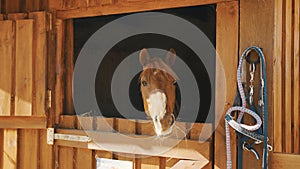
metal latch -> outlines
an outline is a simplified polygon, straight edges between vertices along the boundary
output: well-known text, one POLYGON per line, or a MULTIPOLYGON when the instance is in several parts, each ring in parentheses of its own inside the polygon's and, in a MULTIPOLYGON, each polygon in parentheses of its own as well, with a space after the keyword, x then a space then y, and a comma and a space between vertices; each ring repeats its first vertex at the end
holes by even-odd
POLYGON ((92 139, 90 137, 86 136, 75 135, 67 134, 62 134, 54 133, 54 128, 48 128, 47 131, 47 144, 51 145, 55 144, 54 143, 55 138, 56 140, 60 140, 72 141, 81 142, 85 142, 87 143, 92 141, 92 139))

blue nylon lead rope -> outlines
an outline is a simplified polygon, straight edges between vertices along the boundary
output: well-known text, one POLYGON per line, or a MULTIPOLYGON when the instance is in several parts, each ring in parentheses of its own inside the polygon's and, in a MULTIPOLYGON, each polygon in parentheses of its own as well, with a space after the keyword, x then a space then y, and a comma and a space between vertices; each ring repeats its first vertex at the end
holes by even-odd
MULTIPOLYGON (((267 144, 268 140, 267 134, 268 130, 268 114, 267 87, 266 70, 265 59, 263 53, 261 49, 255 46, 251 46, 244 51, 240 59, 238 68, 237 73, 237 77, 238 91, 237 96, 238 94, 243 105, 239 106, 235 105, 236 106, 230 108, 226 113, 225 119, 226 139, 227 161, 227 169, 231 169, 232 167, 230 141, 230 137, 229 126, 238 132, 239 139, 238 144, 239 151, 239 155, 242 155, 242 148, 251 151, 259 158, 257 151, 253 147, 254 144, 244 144, 242 140, 248 140, 253 139, 255 144, 263 143, 263 156, 262 169, 268 169, 268 151, 273 148, 267 144), (241 80, 241 70, 242 64, 244 60, 252 50, 258 54, 261 67, 261 96, 260 100, 261 112, 255 112, 255 109, 253 107, 250 109, 246 108, 247 103, 245 94, 243 86, 241 80), (244 113, 246 113, 253 117, 256 121, 256 124, 251 126, 251 125, 242 124, 242 120, 244 113), (236 121, 235 121, 232 116, 232 112, 240 112, 236 121)), ((238 165, 239 169, 242 167, 242 156, 238 156, 238 165)))

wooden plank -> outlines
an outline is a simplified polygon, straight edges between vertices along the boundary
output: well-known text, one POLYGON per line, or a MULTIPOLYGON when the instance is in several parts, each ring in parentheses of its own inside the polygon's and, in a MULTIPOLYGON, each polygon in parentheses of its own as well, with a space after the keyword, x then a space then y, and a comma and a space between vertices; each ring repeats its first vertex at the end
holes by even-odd
MULTIPOLYGON (((79 148, 74 150, 75 154, 74 156, 75 163, 74 165, 75 169, 92 169, 93 167, 93 162, 96 163, 96 162, 94 159, 92 150, 79 148)), ((77 129, 86 130, 93 130, 93 117, 77 117, 77 129)))
POLYGON ((180 159, 171 158, 167 158, 166 161, 166 169, 169 169, 175 165, 180 159))
POLYGON ((108 150, 113 152, 117 152, 131 154, 137 154, 151 156, 169 157, 176 158, 197 160, 202 159, 210 152, 207 148, 211 144, 208 142, 201 143, 193 140, 181 140, 178 144, 167 151, 163 151, 166 147, 169 148, 170 143, 178 141, 172 138, 166 138, 159 144, 153 144, 154 140, 150 139, 142 139, 143 138, 147 138, 150 136, 144 135, 122 135, 122 136, 117 133, 101 132, 89 131, 71 130, 61 129, 57 129, 55 133, 81 135, 85 136, 87 131, 93 140, 91 142, 87 143, 71 142, 73 141, 56 140, 56 145, 60 146, 64 146, 80 148, 85 148, 97 150, 108 150), (140 139, 143 141, 133 141, 133 139, 140 139))
POLYGON ((19 158, 17 164, 19 169, 37 169, 39 168, 38 164, 39 154, 39 144, 38 139, 39 137, 38 130, 34 129, 21 129, 19 132, 19 138, 18 143, 19 141, 18 152, 18 156, 19 158))
POLYGON ((3 152, 4 142, 4 130, 2 129, 0 129, 0 167, 4 168, 3 167, 3 163, 4 153, 3 154, 4 150, 3 152))
MULTIPOLYGON (((195 140, 197 140, 201 142, 206 142, 204 141, 211 143, 212 143, 212 141, 210 137, 208 140, 204 140, 200 137, 202 130, 208 128, 206 127, 208 124, 195 123, 190 127, 192 127, 189 134, 190 139, 195 140)), ((212 144, 211 144, 206 148, 208 153, 202 154, 208 161, 211 161, 213 157, 213 152, 211 151, 212 149, 212 144)), ((211 129, 212 125, 210 124, 209 123, 210 129, 211 130, 207 132, 212 132, 212 127, 211 129)), ((208 134, 203 134, 206 135, 208 134)))
POLYGON ((90 7, 95 6, 106 5, 110 5, 114 3, 114 0, 89 0, 88 5, 90 7))
POLYGON ((205 141, 211 141, 212 139, 212 138, 208 136, 211 136, 213 131, 212 124, 196 123, 191 123, 189 127, 190 128, 189 131, 189 138, 194 140, 205 141), (206 140, 204 139, 208 139, 206 140))
MULTIPOLYGON (((223 3, 217 4, 217 12, 216 45, 217 54, 220 56, 216 60, 216 91, 227 91, 224 93, 220 92, 216 92, 216 110, 215 119, 220 119, 219 124, 216 124, 217 127, 215 133, 214 153, 215 155, 214 157, 215 165, 220 168, 226 168, 225 131, 224 115, 227 110, 233 102, 235 96, 236 78, 235 74, 237 66, 238 52, 238 33, 239 27, 238 23, 239 19, 239 6, 238 2, 229 2, 227 3, 223 3), (226 81, 226 88, 222 89, 224 85, 223 73, 225 73, 226 81), (222 101, 225 97, 225 103, 222 101), (230 29, 227 28, 230 24, 230 29), (223 68, 223 70, 218 68, 223 68)), ((236 143, 235 139, 232 139, 231 145, 232 158, 234 162, 236 158, 236 151, 235 147, 236 143)), ((236 138, 235 133, 231 132, 231 138, 236 138)), ((235 168, 235 163, 233 163, 233 168, 235 168)))
POLYGON ((83 117, 77 116, 77 129, 82 130, 93 130, 93 127, 94 121, 93 117, 83 117))
POLYGON ((47 118, 44 116, 35 116, 31 117, 27 116, 0 116, 0 128, 7 128, 16 129, 20 128, 27 129, 45 129, 47 126, 47 118))
MULTIPOLYGON (((3 18, 3 14, 0 14, 0 20, 1 20, 5 19, 3 18)), ((0 4, 0 10, 1 10, 1 2, 0 4)), ((1 11, 0 11, 0 12, 1 12, 1 11)))
POLYGON ((199 169, 204 167, 207 162, 208 161, 198 161, 184 160, 180 160, 177 164, 176 162, 176 166, 175 164, 171 169, 181 169, 185 168, 192 169, 199 169))
POLYGON ((60 116, 59 121, 60 121, 59 126, 59 128, 63 129, 64 128, 71 129, 69 128, 73 129, 75 126, 77 118, 76 116, 72 116, 62 115, 64 116, 60 116))
POLYGON ((74 167, 73 162, 74 164, 74 158, 73 160, 74 152, 72 147, 67 147, 59 146, 59 168, 68 169, 73 169, 74 167))
POLYGON ((116 130, 121 133, 128 134, 135 134, 136 132, 136 125, 135 120, 131 120, 127 119, 117 118, 116 121, 116 130))
POLYGON ((269 164, 270 164, 270 168, 278 169, 281 168, 300 168, 300 156, 295 154, 296 155, 288 154, 278 153, 274 153, 272 156, 271 160, 269 164))
POLYGON ((137 124, 137 128, 136 133, 139 134, 148 135, 155 136, 156 134, 154 130, 154 128, 153 124, 151 120, 138 120, 136 126, 137 124))
MULTIPOLYGON (((48 36, 47 43, 47 51, 48 49, 47 56, 48 54, 47 61, 47 72, 47 93, 48 97, 51 93, 51 100, 47 99, 47 101, 48 125, 52 127, 53 126, 58 123, 57 110, 55 103, 56 103, 56 92, 55 88, 56 82, 56 73, 52 70, 56 70, 56 34, 53 23, 52 23, 54 19, 52 14, 51 13, 47 13, 48 26, 47 29, 47 38, 48 36), (52 106, 51 107, 51 108, 48 107, 52 106)), ((49 5, 50 3, 55 1, 49 1, 49 5)))
POLYGON ((92 150, 79 148, 77 149, 76 150, 75 157, 74 161, 75 160, 74 168, 77 169, 93 169, 93 159, 96 158, 92 156, 92 150))
MULTIPOLYGON (((114 132, 114 121, 116 121, 112 118, 108 118, 96 117, 95 120, 95 130, 97 131, 110 132, 114 132)), ((109 158, 109 159, 113 158, 113 153, 109 151, 105 151, 97 150, 95 152, 95 157, 98 158, 109 158)))
POLYGON ((277 69, 274 70, 273 79, 273 108, 276 115, 274 115, 274 119, 273 119, 275 126, 274 124, 273 134, 275 139, 274 140, 274 152, 282 152, 283 148, 282 140, 283 138, 283 132, 282 134, 283 129, 282 125, 283 110, 282 104, 283 100, 283 91, 282 76, 283 72, 282 67, 283 62, 282 47, 283 49, 282 42, 282 31, 283 27, 282 18, 283 17, 282 10, 282 1, 275 1, 275 18, 274 23, 275 21, 274 35, 275 38, 274 43, 274 52, 275 56, 274 58, 273 67, 277 69))
POLYGON ((43 1, 41 0, 26 0, 25 5, 25 11, 31 11, 29 12, 38 11, 40 10, 40 3, 43 1))
POLYGON ((28 116, 32 115, 32 58, 32 51, 33 45, 32 47, 33 29, 33 20, 16 20, 16 75, 15 73, 16 78, 15 105, 15 115, 24 116, 28 116))
POLYGON ((9 0, 3 0, 5 5, 4 7, 5 11, 2 12, 9 13, 15 13, 20 12, 21 8, 20 7, 20 1, 18 0, 16 3, 16 0, 13 1, 9 0))
POLYGON ((13 25, 12 21, 0 21, 0 26, 1 24, 0 31, 0 61, 1 59, 0 66, 0 116, 5 115, 10 115, 11 113, 11 99, 12 87, 11 89, 12 81, 12 73, 13 47, 14 43, 13 34, 14 34, 13 29, 13 25))
POLYGON ((296 0, 294 2, 294 21, 293 19, 294 25, 294 49, 293 53, 294 71, 294 81, 293 79, 294 87, 294 95, 293 114, 293 142, 294 147, 293 149, 295 154, 300 154, 300 106, 300 102, 299 98, 300 94, 300 66, 300 58, 299 60, 300 49, 300 2, 296 0))
POLYGON ((53 169, 54 167, 54 161, 53 154, 54 156, 53 150, 54 152, 54 146, 52 145, 48 145, 47 142, 47 130, 45 129, 41 129, 43 130, 39 130, 39 148, 41 155, 39 157, 39 165, 40 169, 53 169))
MULTIPOLYGON (((115 121, 116 130, 120 133, 123 134, 135 134, 136 132, 136 125, 135 120, 124 119, 120 118, 116 118, 115 121)), ((136 159, 134 154, 118 153, 114 153, 113 155, 114 159, 122 160, 126 161, 130 161, 134 162, 138 159, 136 159)))
POLYGON ((110 132, 114 132, 114 121, 116 121, 112 118, 108 118, 96 117, 95 120, 96 126, 96 130, 101 131, 110 132))
POLYGON ((284 98, 285 104, 285 109, 284 113, 285 112, 284 116, 285 116, 284 122, 285 148, 285 152, 290 153, 292 153, 292 96, 292 47, 292 33, 293 29, 292 24, 292 0, 286 0, 285 8, 285 39, 284 37, 285 43, 285 55, 284 53, 285 59, 285 72, 284 76, 285 86, 285 100, 284 98))
POLYGON ((35 115, 45 115, 45 111, 46 109, 45 105, 46 93, 46 75, 47 53, 47 41, 46 23, 47 25, 46 18, 46 13, 44 12, 36 12, 32 13, 29 13, 29 17, 30 19, 34 19, 33 32, 33 47, 34 45, 33 52, 33 77, 33 101, 32 114, 35 115))
POLYGON ((159 162, 159 157, 150 156, 148 157, 141 158, 141 168, 144 169, 160 169, 159 162))
POLYGON ((4 145, 3 146, 3 156, 4 154, 3 161, 3 168, 12 169, 17 169, 18 158, 17 157, 18 138, 18 133, 16 129, 4 129, 4 131, 3 136, 4 134, 3 141, 4 145))
POLYGON ((57 17, 61 19, 66 19, 75 18, 86 17, 97 16, 106 15, 117 14, 128 13, 145 11, 162 9, 169 8, 173 8, 184 7, 211 4, 222 2, 231 1, 229 0, 200 0, 202 1, 196 0, 183 1, 181 0, 173 0, 171 4, 170 1, 159 0, 159 1, 154 0, 148 1, 150 0, 140 0, 138 1, 117 1, 117 2, 110 5, 99 6, 93 7, 85 7, 68 10, 65 10, 57 11, 57 17))
MULTIPOLYGON (((75 163, 74 158, 76 154, 77 153, 74 153, 75 148, 72 148, 76 146, 69 147, 61 146, 60 147, 57 143, 56 145, 58 145, 58 163, 58 168, 69 169, 73 169, 75 163)), ((67 116, 65 117, 61 116, 60 122, 59 124, 63 126, 61 127, 68 128, 75 128, 76 124, 77 124, 76 120, 76 116, 67 116)), ((57 142, 57 140, 54 141, 57 142)))
POLYGON ((75 114, 74 106, 73 101, 73 82, 74 62, 74 35, 73 24, 73 20, 69 19, 71 20, 66 20, 65 29, 65 40, 64 45, 65 43, 65 48, 64 52, 66 68, 65 93, 65 114, 69 114, 70 115, 75 114))
POLYGON ((62 10, 63 8, 63 0, 57 0, 55 1, 51 0, 53 1, 49 0, 48 4, 49 8, 49 9, 54 10, 62 10))
MULTIPOLYGON (((275 12, 273 7, 275 6, 275 1, 269 0, 262 2, 257 0, 255 1, 240 0, 240 46, 239 44, 240 51, 240 55, 247 47, 255 45, 262 48, 265 56, 267 76, 268 100, 272 102, 273 82, 273 72, 274 68, 272 63, 273 63, 274 50, 274 46, 275 18, 275 12)), ((261 162, 254 157, 252 152, 247 151, 243 151, 243 168, 261 168, 261 162)), ((274 115, 278 115, 273 110, 273 106, 271 103, 267 105, 269 110, 268 119, 268 130, 269 143, 272 144, 274 138, 272 134, 273 128, 273 111, 274 115)), ((259 144, 256 148, 257 151, 261 153, 263 152, 262 148, 263 144, 259 144)), ((279 125, 278 123, 274 125, 279 125)))
POLYGON ((61 20, 56 20, 55 24, 56 42, 56 55, 55 57, 56 59, 54 63, 56 72, 55 75, 55 87, 53 92, 55 100, 54 98, 55 119, 55 123, 58 124, 59 122, 59 118, 63 111, 63 101, 64 89, 63 91, 64 81, 63 77, 64 71, 63 73, 64 67, 64 63, 63 50, 64 44, 63 46, 64 28, 64 22, 61 20))
POLYGON ((7 18, 10 20, 19 20, 23 19, 27 17, 27 14, 25 13, 9 13, 8 15, 7 13, 7 18))

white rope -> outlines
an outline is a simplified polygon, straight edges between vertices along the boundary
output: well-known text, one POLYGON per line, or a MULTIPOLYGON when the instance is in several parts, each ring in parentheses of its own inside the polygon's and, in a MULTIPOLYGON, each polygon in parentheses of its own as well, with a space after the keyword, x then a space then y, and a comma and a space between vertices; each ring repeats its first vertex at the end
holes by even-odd
MULTIPOLYGON (((237 119, 237 121, 240 125, 243 128, 247 130, 252 131, 256 130, 260 128, 262 124, 262 121, 259 115, 253 111, 249 109, 246 108, 246 99, 244 91, 241 80, 241 71, 242 63, 244 59, 245 58, 241 57, 238 68, 237 73, 237 79, 238 89, 242 102, 242 106, 238 106, 232 107, 227 110, 226 115, 231 115, 231 113, 235 111, 239 111, 239 115, 237 119), (241 124, 242 116, 243 118, 244 113, 246 113, 253 117, 256 121, 256 123, 255 125, 251 125, 241 124)), ((232 169, 231 149, 230 142, 230 136, 229 125, 227 121, 225 120, 226 141, 226 147, 227 165, 227 169, 232 169)))

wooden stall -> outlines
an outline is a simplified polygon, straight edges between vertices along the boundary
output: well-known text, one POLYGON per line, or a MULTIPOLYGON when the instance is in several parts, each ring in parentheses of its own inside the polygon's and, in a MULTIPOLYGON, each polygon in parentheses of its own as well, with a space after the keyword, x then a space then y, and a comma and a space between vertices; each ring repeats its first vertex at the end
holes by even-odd
MULTIPOLYGON (((224 114, 228 108, 232 106, 236 93, 236 72, 239 56, 246 47, 254 45, 261 47, 266 57, 268 87, 269 111, 269 142, 274 148, 270 153, 269 162, 269 168, 300 168, 300 98, 300 62, 299 58, 300 42, 300 2, 296 0, 191 0, 51 0, 0 0, 0 168, 7 169, 76 169, 96 169, 98 158, 112 159, 130 162, 135 169, 160 168, 181 168, 185 166, 189 168, 226 168, 224 114), (203 128, 213 131, 214 123, 207 124, 201 123, 177 122, 176 126, 187 133, 185 139, 178 140, 175 134, 166 141, 178 141, 178 144, 168 151, 158 154, 153 150, 162 148, 164 143, 159 146, 146 149, 141 143, 132 142, 128 140, 117 141, 113 144, 108 141, 103 143, 111 148, 106 149, 94 140, 89 140, 90 134, 96 133, 109 140, 120 140, 120 134, 126 136, 134 138, 144 138, 155 134, 149 121, 136 119, 127 119, 115 117, 105 118, 96 116, 76 115, 72 98, 73 94, 72 85, 74 66, 74 21, 80 18, 101 17, 122 14, 127 14, 148 11, 214 5, 216 14, 215 35, 215 48, 220 59, 216 59, 215 82, 215 118, 222 118, 217 125, 213 135, 206 140, 201 142, 199 136, 203 128), (223 70, 227 79, 222 79, 223 70), (54 138, 69 137, 64 140, 54 138), (82 139, 87 141, 77 142, 82 139)), ((251 152, 243 152, 244 168, 261 168, 261 160, 256 160, 251 152)), ((232 146, 233 168, 236 168, 236 147, 232 146)), ((231 137, 235 138, 236 134, 231 131, 231 137)), ((234 138, 231 145, 237 145, 234 138)))

